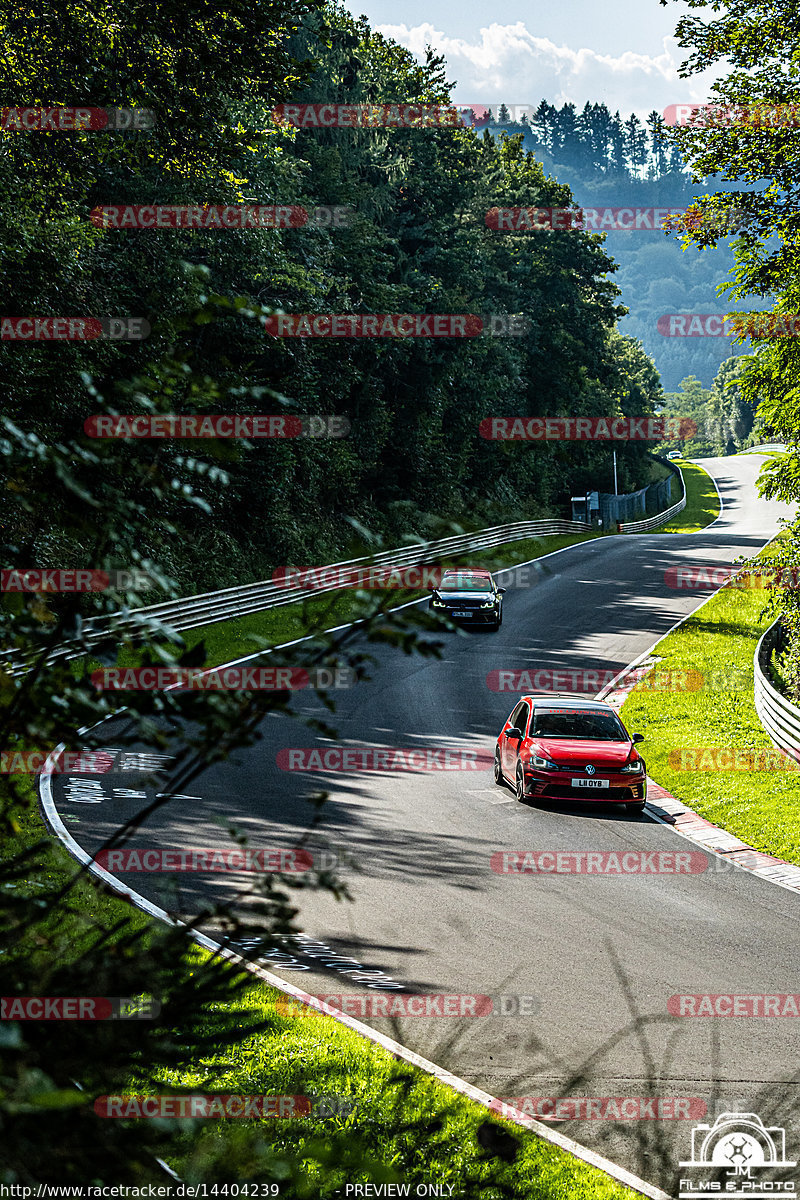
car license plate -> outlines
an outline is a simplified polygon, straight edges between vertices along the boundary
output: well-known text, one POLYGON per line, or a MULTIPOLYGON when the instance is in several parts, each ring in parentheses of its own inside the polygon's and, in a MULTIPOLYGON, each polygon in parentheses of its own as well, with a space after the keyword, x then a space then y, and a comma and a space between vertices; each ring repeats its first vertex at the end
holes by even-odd
POLYGON ((609 781, 602 779, 590 779, 582 777, 572 779, 571 783, 573 787, 584 788, 609 788, 609 781))
POLYGON ((454 611, 450 614, 454 617, 461 618, 466 618, 471 617, 472 613, 468 611, 454 611))

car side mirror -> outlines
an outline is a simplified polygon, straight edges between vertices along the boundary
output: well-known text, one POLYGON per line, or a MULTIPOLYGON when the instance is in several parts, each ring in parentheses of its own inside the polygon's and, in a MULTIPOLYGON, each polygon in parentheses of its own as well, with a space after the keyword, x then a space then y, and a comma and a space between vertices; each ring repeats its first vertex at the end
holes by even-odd
POLYGON ((500 594, 505 593, 507 589, 504 587, 500 587, 496 589, 500 594))
POLYGON ((645 740, 643 734, 639 733, 634 733, 631 739, 633 744, 639 743, 645 740))
POLYGON ((518 727, 514 726, 507 731, 507 738, 513 738, 520 741, 523 740, 523 733, 518 727))

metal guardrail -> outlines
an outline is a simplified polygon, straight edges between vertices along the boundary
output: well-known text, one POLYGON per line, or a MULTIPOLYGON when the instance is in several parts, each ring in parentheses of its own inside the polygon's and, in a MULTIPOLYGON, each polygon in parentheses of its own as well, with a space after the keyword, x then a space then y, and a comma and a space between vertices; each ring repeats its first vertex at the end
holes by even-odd
POLYGON ((749 453, 756 453, 760 451, 783 451, 787 449, 786 443, 766 443, 755 446, 749 447, 744 450, 739 452, 740 454, 749 453))
MULTIPOLYGON (((204 625, 243 616, 296 602, 304 598, 334 592, 343 589, 342 578, 365 569, 384 572, 431 565, 441 559, 538 536, 594 532, 593 527, 585 522, 544 518, 505 524, 474 532, 412 545, 321 567, 308 568, 322 579, 311 588, 268 580, 145 606, 101 617, 87 618, 83 624, 84 646, 90 648, 115 635, 122 636, 146 629, 152 622, 157 621, 178 632, 185 632, 204 625)), ((47 662, 68 661, 85 655, 85 647, 76 650, 73 643, 53 648, 47 662)), ((12 650, 4 656, 15 677, 23 675, 29 665, 12 650)), ((679 509, 674 506, 649 520, 664 523, 679 509)))
POLYGON ((780 636, 780 617, 764 633, 758 643, 754 656, 754 696, 756 711, 764 728, 774 745, 796 759, 800 758, 800 707, 790 702, 772 684, 768 676, 769 663, 780 636))
POLYGON ((439 559, 538 536, 593 532, 592 527, 584 522, 548 519, 519 522, 493 527, 471 534, 459 535, 404 547, 321 567, 310 568, 322 579, 311 588, 282 584, 270 580, 134 609, 132 617, 154 617, 180 631, 188 630, 213 621, 243 615, 294 602, 310 594, 318 595, 341 590, 343 577, 367 568, 382 573, 393 569, 400 570, 428 565, 439 559), (338 578, 325 583, 323 578, 332 574, 338 578))
MULTIPOLYGON (((440 559, 537 536, 594 532, 588 523, 546 518, 505 524, 474 532, 421 543, 324 566, 309 568, 323 580, 310 587, 295 586, 268 580, 145 606, 100 617, 88 618, 83 623, 84 644, 90 648, 109 638, 145 630, 155 620, 180 633, 214 622, 248 615, 342 589, 344 577, 368 569, 381 573, 431 565, 440 559)), ((82 657, 86 651, 66 644, 54 648, 48 659, 49 663, 82 657)), ((15 677, 25 673, 28 664, 13 651, 4 655, 15 677)))
POLYGON ((684 509, 687 503, 685 482, 682 471, 679 467, 672 468, 677 474, 681 482, 682 496, 678 502, 662 512, 637 522, 625 522, 620 524, 620 533, 637 533, 648 532, 668 523, 671 518, 684 509))

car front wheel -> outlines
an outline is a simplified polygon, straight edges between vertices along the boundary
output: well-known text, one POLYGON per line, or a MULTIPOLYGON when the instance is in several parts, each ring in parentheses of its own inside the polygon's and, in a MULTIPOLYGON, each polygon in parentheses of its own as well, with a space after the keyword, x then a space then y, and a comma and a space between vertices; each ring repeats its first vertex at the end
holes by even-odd
POLYGON ((525 793, 524 778, 522 769, 519 765, 516 772, 515 793, 518 801, 524 801, 525 797, 525 793))
POLYGON ((631 802, 626 804, 626 811, 632 814, 640 814, 645 810, 646 802, 644 801, 638 801, 636 802, 631 802))
POLYGON ((493 773, 495 784, 501 786, 505 784, 500 761, 499 747, 495 749, 493 773))

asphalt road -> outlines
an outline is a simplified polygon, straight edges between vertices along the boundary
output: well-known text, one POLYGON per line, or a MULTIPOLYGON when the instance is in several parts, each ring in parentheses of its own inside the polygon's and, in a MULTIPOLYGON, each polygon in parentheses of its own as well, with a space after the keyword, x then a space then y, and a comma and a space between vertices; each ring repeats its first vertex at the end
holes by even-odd
MULTIPOLYGON (((742 871, 627 876, 498 874, 490 867, 493 852, 519 850, 671 851, 693 849, 666 826, 600 805, 548 808, 516 803, 511 792, 493 787, 490 769, 310 774, 279 769, 275 758, 285 748, 329 747, 291 718, 269 717, 258 745, 209 770, 153 817, 130 845, 173 848, 230 845, 224 823, 234 823, 259 847, 294 846, 314 815, 307 797, 326 788, 324 831, 330 848, 351 853, 361 869, 343 871, 354 900, 346 904, 318 892, 302 893, 301 928, 325 947, 377 975, 349 976, 304 953, 272 962, 276 973, 314 993, 354 992, 385 996, 391 984, 411 992, 533 997, 534 1016, 362 1018, 423 1055, 499 1097, 692 1097, 706 1102, 712 1118, 723 1107, 756 1112, 787 1126, 787 1142, 800 1149, 800 1128, 786 1107, 798 1098, 791 1052, 796 1026, 790 1019, 668 1018, 667 1001, 675 993, 800 993, 800 940, 796 896, 742 871), (566 1091, 566 1080, 583 1070, 588 1079, 566 1091)), ((753 482, 763 459, 748 456, 704 461, 725 500, 722 518, 701 534, 620 536, 570 548, 546 560, 549 573, 533 587, 508 590, 502 630, 448 636, 442 660, 426 660, 383 649, 371 679, 337 695, 336 722, 345 745, 480 750, 488 752, 515 698, 487 688, 489 672, 510 668, 619 671, 705 598, 707 592, 675 590, 664 581, 667 567, 692 564, 726 565, 755 552, 777 531, 784 507, 757 499, 753 482)), ((691 1121, 590 1121, 560 1122, 563 1131, 670 1190, 680 1159, 688 1157, 691 1121)), ((167 773, 154 782, 137 770, 103 777, 101 804, 78 803, 64 776, 53 780, 57 806, 72 835, 91 853, 155 791, 170 791, 167 773)), ((248 881, 246 875, 183 874, 172 907, 225 898, 248 881)), ((164 875, 129 872, 120 877, 143 895, 162 904, 176 881, 164 875)), ((119 746, 124 720, 107 724, 107 745, 119 746)), ((299 714, 321 714, 321 707, 298 692, 299 714)))

